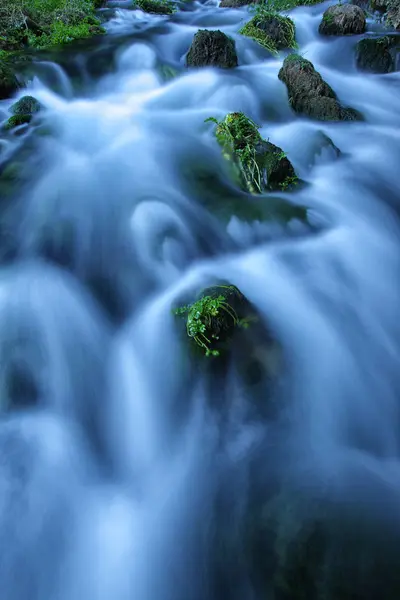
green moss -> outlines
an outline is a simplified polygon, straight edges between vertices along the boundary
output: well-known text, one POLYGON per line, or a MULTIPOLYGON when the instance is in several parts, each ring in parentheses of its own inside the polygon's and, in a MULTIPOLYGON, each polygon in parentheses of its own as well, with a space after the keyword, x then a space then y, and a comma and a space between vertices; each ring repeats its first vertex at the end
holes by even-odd
POLYGON ((39 112, 41 110, 41 106, 39 102, 35 98, 31 96, 23 96, 20 100, 13 104, 10 109, 10 112, 15 115, 23 115, 30 114, 32 115, 39 112))
POLYGON ((165 14, 165 15, 174 13, 176 9, 173 3, 169 0, 135 0, 134 5, 145 12, 149 13, 158 14, 165 14))
POLYGON ((296 48, 295 33, 295 25, 289 17, 282 16, 274 12, 270 12, 262 11, 254 17, 247 23, 242 28, 239 33, 253 39, 272 53, 275 54, 280 50, 284 48, 296 48))
POLYGON ((30 122, 32 118, 32 114, 16 114, 18 115, 14 115, 8 119, 4 126, 4 130, 9 130, 14 129, 14 128, 23 124, 26 124, 30 122))
POLYGON ((12 0, 0 12, 0 42, 3 38, 3 47, 10 48, 10 44, 19 48, 28 45, 38 48, 45 48, 60 44, 64 44, 77 39, 87 38, 103 31, 100 26, 100 22, 95 17, 95 9, 98 4, 97 0, 12 0))
POLYGON ((248 327, 248 320, 239 318, 232 299, 243 298, 239 291, 235 286, 227 285, 220 285, 210 289, 210 293, 205 293, 195 302, 186 306, 180 307, 172 312, 176 315, 186 317, 186 331, 189 338, 204 351, 206 356, 219 356, 220 352, 216 347, 222 333, 233 329, 237 327, 248 327))
POLYGON ((262 13, 278 13, 282 11, 288 11, 293 9, 299 6, 311 6, 317 4, 321 2, 321 0, 262 0, 259 3, 251 5, 250 11, 258 15, 262 15, 262 13))

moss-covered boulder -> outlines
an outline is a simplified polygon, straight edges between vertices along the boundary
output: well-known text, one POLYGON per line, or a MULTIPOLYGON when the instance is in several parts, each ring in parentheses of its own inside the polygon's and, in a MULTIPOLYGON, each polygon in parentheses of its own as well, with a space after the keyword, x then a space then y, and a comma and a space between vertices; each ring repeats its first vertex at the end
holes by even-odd
POLYGON ((364 32, 366 27, 366 20, 364 11, 358 6, 350 4, 339 4, 337 5, 331 6, 324 12, 322 21, 319 26, 319 33, 323 35, 345 35, 360 34, 364 32))
POLYGON ((18 115, 14 115, 8 119, 4 125, 4 129, 7 130, 11 130, 17 127, 25 124, 29 124, 32 119, 32 115, 28 114, 16 114, 18 115))
POLYGON ((226 159, 232 162, 234 177, 239 185, 244 189, 253 193, 261 193, 268 190, 285 190, 295 185, 298 181, 294 168, 281 148, 263 139, 259 133, 257 125, 243 113, 236 112, 229 114, 220 122, 213 118, 209 119, 217 125, 215 133, 226 159))
POLYGON ((206 356, 219 356, 221 351, 227 349, 227 345, 235 332, 236 328, 247 328, 255 317, 253 308, 241 292, 233 285, 220 284, 202 290, 196 301, 186 306, 180 307, 174 310, 175 315, 184 317, 186 321, 186 333, 196 346, 204 352, 206 356))
POLYGON ((296 43, 295 40, 295 24, 289 17, 285 17, 273 12, 270 13, 264 12, 254 17, 247 23, 242 28, 239 33, 253 39, 268 50, 273 53, 286 48, 294 48, 296 43))
POLYGON ((5 53, 0 51, 0 99, 4 99, 8 98, 14 94, 20 87, 18 80, 14 71, 12 67, 8 62, 5 57, 5 53))
POLYGON ((219 30, 213 31, 203 30, 199 30, 195 35, 186 58, 186 67, 204 67, 211 66, 223 68, 235 68, 238 64, 238 60, 234 41, 225 34, 219 30))
POLYGON ((395 57, 400 45, 397 41, 396 36, 386 36, 377 38, 367 38, 360 41, 356 47, 356 62, 357 66, 360 70, 383 74, 395 71, 395 57))
POLYGON ((136 0, 134 3, 134 7, 140 9, 145 12, 153 14, 169 15, 175 12, 175 7, 172 1, 166 0, 136 0))
POLYGON ((41 110, 41 106, 37 99, 31 96, 23 96, 20 100, 13 104, 10 109, 11 113, 15 115, 25 115, 29 114, 32 115, 39 112, 41 110))
POLYGON ((314 68, 311 62, 297 54, 291 54, 285 59, 277 77, 287 86, 290 105, 295 112, 322 121, 349 121, 362 119, 362 116, 354 109, 342 107, 338 100, 336 95, 332 88, 323 80, 321 76, 314 68))

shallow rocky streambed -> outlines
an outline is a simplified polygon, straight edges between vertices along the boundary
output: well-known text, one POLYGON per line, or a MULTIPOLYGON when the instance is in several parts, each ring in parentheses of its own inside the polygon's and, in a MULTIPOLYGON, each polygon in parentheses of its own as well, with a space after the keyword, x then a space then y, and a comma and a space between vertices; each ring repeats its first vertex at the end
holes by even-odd
POLYGON ((252 16, 248 6, 222 8, 212 1, 179 3, 172 15, 148 14, 123 2, 110 4, 102 11, 107 35, 37 54, 23 67, 28 86, 0 102, 0 122, 5 125, 16 101, 29 94, 41 108, 30 118, 2 129, 0 144, 0 406, 0 587, 3 600, 396 600, 400 593, 400 256, 399 247, 400 81, 393 41, 383 41, 381 61, 371 67, 371 53, 358 58, 360 40, 396 33, 368 12, 366 22, 344 35, 331 35, 336 11, 325 13, 332 2, 298 7, 288 13, 294 24, 297 59, 286 48, 274 53, 239 31, 252 16), (187 338, 184 318, 173 312, 219 283, 240 291, 249 308, 233 322, 247 326, 210 357, 187 338), (226 33, 237 57, 229 65, 186 67, 187 53, 199 29, 226 33), (242 113, 252 122, 256 151, 245 171, 221 150, 215 131, 228 135, 226 115, 242 113), (280 160, 275 180, 263 159, 266 150, 280 160))

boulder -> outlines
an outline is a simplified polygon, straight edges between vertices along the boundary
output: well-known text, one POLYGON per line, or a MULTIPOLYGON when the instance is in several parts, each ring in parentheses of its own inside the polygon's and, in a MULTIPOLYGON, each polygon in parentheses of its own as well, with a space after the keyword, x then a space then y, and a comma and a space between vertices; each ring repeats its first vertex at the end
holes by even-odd
POLYGON ((295 47, 295 24, 289 17, 285 17, 273 12, 269 14, 264 13, 260 16, 257 15, 243 26, 239 33, 253 39, 268 50, 273 53, 283 49, 295 47))
POLYGON ((285 59, 277 77, 287 86, 290 105, 295 112, 317 120, 325 121, 329 120, 334 121, 349 121, 362 119, 362 116, 354 109, 342 107, 338 100, 334 91, 322 78, 320 74, 315 70, 311 62, 296 54, 291 54, 285 59))
POLYGON ((222 8, 239 8, 247 5, 253 3, 252 0, 221 0, 220 5, 218 5, 222 8))
POLYGON ((297 177, 293 167, 282 149, 268 141, 264 140, 259 133, 257 125, 243 113, 230 113, 220 122, 210 119, 217 123, 216 132, 216 137, 223 151, 225 157, 232 162, 235 168, 234 173, 240 186, 252 193, 260 193, 273 190, 285 190, 297 184, 297 177))
POLYGON ((232 68, 238 66, 238 60, 234 41, 222 32, 218 30, 217 31, 199 30, 195 35, 192 43, 186 58, 186 67, 204 67, 211 66, 223 68, 232 68))
POLYGON ((226 348, 226 344, 231 339, 237 327, 246 328, 254 316, 251 305, 241 292, 233 285, 220 284, 204 289, 193 303, 174 310, 175 315, 186 318, 186 331, 189 338, 208 356, 219 356, 221 350, 226 348))
POLYGON ((341 4, 337 5, 331 6, 324 12, 319 28, 319 33, 323 35, 345 35, 360 34, 364 32, 366 27, 366 20, 364 12, 359 6, 348 4, 341 4))
POLYGON ((32 115, 39 112, 41 110, 41 106, 39 102, 34 97, 30 96, 23 96, 22 98, 11 106, 10 111, 15 115, 25 115, 29 114, 32 115))
POLYGON ((360 70, 383 74, 384 73, 389 73, 394 71, 396 62, 395 58, 399 47, 397 36, 387 36, 376 38, 366 38, 357 43, 356 50, 356 65, 360 70))

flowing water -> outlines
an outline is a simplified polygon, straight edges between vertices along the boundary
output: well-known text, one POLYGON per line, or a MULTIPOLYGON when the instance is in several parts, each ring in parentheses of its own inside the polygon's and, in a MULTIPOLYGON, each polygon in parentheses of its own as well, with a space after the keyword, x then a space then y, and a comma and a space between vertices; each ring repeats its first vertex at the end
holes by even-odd
MULTIPOLYGON (((1 187, 0 356, 0 402, 4 411, 0 429, 0 588, 4 600, 145 600, 372 599, 399 597, 400 485, 400 328, 399 179, 400 149, 399 74, 369 75, 355 71, 354 47, 359 37, 322 39, 317 28, 328 3, 292 11, 300 49, 337 93, 342 103, 362 111, 366 122, 318 123, 293 115, 278 73, 284 57, 273 58, 259 46, 237 33, 249 9, 220 9, 212 2, 185 4, 171 17, 148 15, 119 4, 106 11, 108 34, 103 40, 66 49, 56 57, 37 58, 29 90, 45 107, 40 127, 2 139, 0 160, 9 172, 1 187), (237 360, 219 374, 192 361, 170 309, 221 278, 235 284, 251 302, 283 351, 284 365, 274 377, 247 381, 237 360), (229 111, 243 111, 261 125, 261 135, 284 149, 305 185, 296 192, 253 199, 234 188, 206 117, 222 118, 229 111), (185 55, 198 28, 219 29, 235 38, 240 66, 232 71, 184 69, 185 55), (262 220, 245 211, 256 202, 278 208, 283 201, 308 208, 311 228, 297 221, 262 220), (321 130, 340 148, 341 156, 319 144, 321 130), (9 171, 18 168, 17 186, 9 171)), ((4 117, 11 101, 0 104, 0 116, 4 117)))

